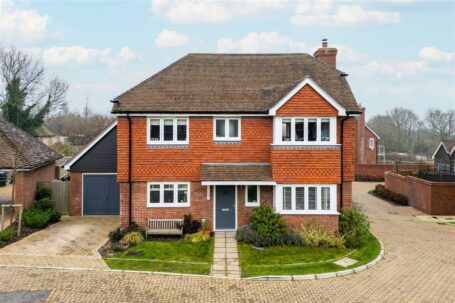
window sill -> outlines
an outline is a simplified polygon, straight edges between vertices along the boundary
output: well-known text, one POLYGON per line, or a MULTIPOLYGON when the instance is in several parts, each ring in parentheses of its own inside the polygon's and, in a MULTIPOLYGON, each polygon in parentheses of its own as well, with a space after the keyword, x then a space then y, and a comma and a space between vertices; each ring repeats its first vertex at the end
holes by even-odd
POLYGON ((283 211, 278 211, 276 212, 282 215, 339 215, 339 212, 335 211, 336 212, 330 211, 325 211, 327 212, 319 211, 312 211, 314 212, 306 211, 289 211, 281 210, 283 211))
POLYGON ((258 202, 256 203, 245 203, 245 207, 259 207, 260 205, 260 203, 258 202))
POLYGON ((189 146, 189 144, 187 143, 151 143, 153 144, 149 143, 147 145, 148 148, 188 148, 189 146))
POLYGON ((240 144, 241 142, 241 140, 214 140, 214 143, 217 144, 240 144))
POLYGON ((184 204, 184 203, 179 204, 177 203, 171 203, 167 204, 161 203, 154 204, 148 203, 147 206, 147 208, 186 208, 190 207, 190 204, 188 203, 184 204))

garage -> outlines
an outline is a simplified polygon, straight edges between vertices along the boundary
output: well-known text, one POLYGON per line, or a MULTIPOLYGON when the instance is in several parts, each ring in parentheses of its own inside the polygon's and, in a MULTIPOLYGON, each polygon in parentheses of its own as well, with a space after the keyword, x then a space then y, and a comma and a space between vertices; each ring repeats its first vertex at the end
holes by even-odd
POLYGON ((83 215, 119 215, 119 186, 116 180, 116 174, 83 174, 83 215))
POLYGON ((117 131, 116 122, 114 122, 103 131, 78 154, 69 161, 64 167, 69 171, 70 181, 70 196, 69 211, 70 215, 97 216, 118 216, 120 211, 120 200, 119 185, 117 182, 117 131))

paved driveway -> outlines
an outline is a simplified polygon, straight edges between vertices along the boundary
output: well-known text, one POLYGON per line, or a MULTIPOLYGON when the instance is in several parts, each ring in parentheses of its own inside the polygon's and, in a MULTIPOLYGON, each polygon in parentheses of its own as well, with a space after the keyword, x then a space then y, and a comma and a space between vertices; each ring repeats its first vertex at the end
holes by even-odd
POLYGON ((94 268, 101 269, 105 268, 104 262, 100 260, 97 250, 107 239, 108 232, 119 225, 119 217, 63 217, 61 221, 8 246, 0 250, 0 265, 29 265, 72 268, 94 268))
POLYGON ((0 291, 35 290, 51 290, 48 302, 207 302, 455 302, 455 227, 429 222, 417 221, 414 215, 421 213, 408 207, 396 207, 371 196, 366 193, 374 185, 369 183, 355 183, 354 188, 354 199, 364 206, 372 221, 373 232, 384 242, 386 250, 385 259, 372 269, 353 275, 344 277, 312 281, 249 281, 165 276, 135 273, 122 273, 106 271, 82 271, 6 268, 0 269, 0 291))

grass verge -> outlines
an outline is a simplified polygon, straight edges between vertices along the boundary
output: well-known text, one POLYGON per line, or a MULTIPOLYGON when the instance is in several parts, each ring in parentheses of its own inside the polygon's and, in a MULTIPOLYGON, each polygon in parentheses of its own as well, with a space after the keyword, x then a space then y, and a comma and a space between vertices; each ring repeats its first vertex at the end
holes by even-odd
POLYGON ((366 246, 356 249, 346 249, 311 247, 298 247, 294 246, 274 247, 270 247, 263 250, 254 249, 250 244, 239 243, 239 254, 242 277, 247 277, 273 275, 294 275, 315 274, 329 272, 339 271, 363 265, 368 263, 376 258, 380 252, 381 247, 379 241, 370 233, 366 246), (336 265, 333 262, 346 256, 358 260, 358 262, 351 266, 346 268, 336 265))
POLYGON ((115 255, 113 258, 103 258, 111 269, 150 271, 169 272, 196 274, 210 274, 210 270, 213 258, 213 237, 209 241, 198 243, 190 243, 182 240, 165 242, 153 241, 146 241, 140 244, 115 255), (141 252, 143 254, 136 256, 132 255, 128 255, 128 252, 141 252))

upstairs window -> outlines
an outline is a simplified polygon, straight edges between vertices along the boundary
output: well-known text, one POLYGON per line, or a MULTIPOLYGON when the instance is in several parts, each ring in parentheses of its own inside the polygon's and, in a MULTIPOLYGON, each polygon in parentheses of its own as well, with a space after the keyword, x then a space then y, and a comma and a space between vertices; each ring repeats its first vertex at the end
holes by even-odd
POLYGON ((147 144, 188 144, 188 118, 148 118, 148 137, 147 144))
POLYGON ((375 142, 374 138, 369 138, 369 147, 372 151, 373 150, 375 146, 375 142))
POLYGON ((214 118, 214 141, 240 141, 240 132, 241 134, 240 119, 238 118, 214 118))
POLYGON ((274 144, 281 144, 312 145, 325 144, 336 144, 336 117, 325 118, 313 117, 303 117, 297 118, 290 117, 288 118, 275 118, 275 137, 274 144))

